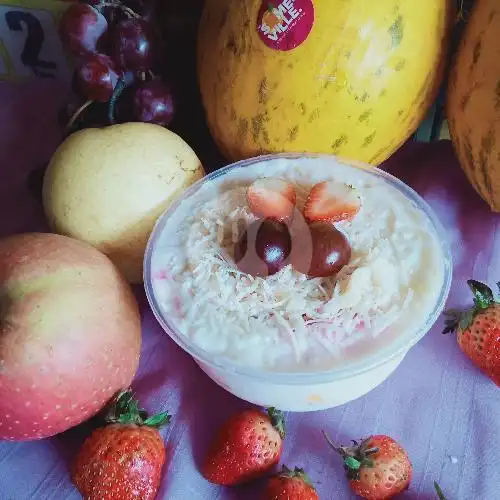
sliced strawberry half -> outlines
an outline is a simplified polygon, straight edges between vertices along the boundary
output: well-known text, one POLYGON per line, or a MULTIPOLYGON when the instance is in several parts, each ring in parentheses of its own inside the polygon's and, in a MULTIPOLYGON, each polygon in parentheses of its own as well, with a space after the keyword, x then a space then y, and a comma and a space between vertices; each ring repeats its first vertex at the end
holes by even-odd
POLYGON ((249 187, 247 193, 247 199, 250 210, 258 217, 271 218, 279 221, 283 221, 292 217, 296 201, 296 193, 292 184, 285 180, 277 178, 262 178, 254 181, 249 187))
POLYGON ((345 220, 352 220, 357 214, 361 207, 361 201, 359 196, 353 187, 346 184, 333 181, 323 181, 313 186, 306 201, 304 208, 304 215, 308 222, 314 222, 318 221, 327 222, 337 222, 345 220))

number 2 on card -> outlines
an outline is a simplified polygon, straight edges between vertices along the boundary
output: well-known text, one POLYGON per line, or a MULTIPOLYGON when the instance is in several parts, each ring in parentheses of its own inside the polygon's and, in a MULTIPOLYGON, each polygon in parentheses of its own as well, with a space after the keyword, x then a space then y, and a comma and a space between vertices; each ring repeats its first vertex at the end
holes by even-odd
POLYGON ((61 45, 57 31, 57 23, 59 15, 69 3, 56 0, 0 0, 0 79, 13 80, 21 80, 32 77, 47 78, 60 78, 67 79, 69 75, 68 63, 61 45))

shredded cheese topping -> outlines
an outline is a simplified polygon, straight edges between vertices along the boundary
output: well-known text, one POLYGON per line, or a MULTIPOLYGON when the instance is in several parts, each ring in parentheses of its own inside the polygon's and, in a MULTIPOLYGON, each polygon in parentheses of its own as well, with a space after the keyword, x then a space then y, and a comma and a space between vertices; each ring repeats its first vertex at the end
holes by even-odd
MULTIPOLYGON (((214 198, 186 207, 186 215, 175 229, 165 227, 167 243, 157 251, 157 268, 153 285, 164 312, 173 319, 179 330, 202 349, 248 366, 284 371, 326 369, 346 358, 346 350, 375 338, 395 324, 401 325, 422 314, 433 305, 441 283, 438 272, 441 256, 437 241, 425 216, 396 190, 380 181, 371 180, 354 184, 362 200, 362 209, 353 221, 339 223, 337 227, 345 233, 352 247, 351 261, 334 277, 309 279, 289 266, 266 278, 256 278, 239 271, 233 261, 233 247, 242 229, 257 218, 248 210, 246 199, 247 184, 222 186, 214 198)), ((311 186, 306 183, 298 183, 298 207, 302 205, 311 186)))

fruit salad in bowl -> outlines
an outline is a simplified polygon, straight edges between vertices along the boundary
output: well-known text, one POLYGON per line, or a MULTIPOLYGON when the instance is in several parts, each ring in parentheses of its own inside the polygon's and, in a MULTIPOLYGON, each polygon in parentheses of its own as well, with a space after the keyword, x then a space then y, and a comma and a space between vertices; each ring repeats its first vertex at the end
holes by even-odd
POLYGON ((317 410, 336 406, 361 396, 380 384, 397 366, 411 347, 428 331, 444 307, 451 281, 451 254, 443 229, 427 204, 405 184, 389 174, 369 166, 350 164, 328 155, 277 154, 245 160, 216 171, 195 184, 160 217, 150 238, 145 259, 145 287, 153 312, 167 333, 187 352, 214 381, 238 397, 257 404, 295 411, 317 410))

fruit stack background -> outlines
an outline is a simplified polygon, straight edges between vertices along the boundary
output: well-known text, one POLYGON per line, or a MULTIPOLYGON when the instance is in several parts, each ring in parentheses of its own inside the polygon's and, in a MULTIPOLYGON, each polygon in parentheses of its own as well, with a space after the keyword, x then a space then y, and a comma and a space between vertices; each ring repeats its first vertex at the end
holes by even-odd
MULTIPOLYGON (((116 118, 120 121, 135 119, 147 120, 151 92, 162 93, 165 103, 162 119, 158 123, 166 125, 193 146, 204 164, 216 168, 223 165, 225 161, 217 150, 207 128, 199 94, 198 79, 196 68, 196 52, 197 28, 204 2, 203 0, 190 0, 183 2, 148 2, 144 0, 133 0, 125 3, 141 14, 150 9, 149 19, 161 30, 163 43, 152 48, 161 52, 161 62, 154 66, 154 83, 148 82, 152 76, 146 72, 146 89, 142 92, 131 89, 125 90, 116 109, 116 118), (162 88, 160 81, 165 83, 162 88)), ((444 109, 444 102, 446 83, 444 83, 439 96, 419 128, 412 137, 413 140, 426 142, 449 137, 444 109)), ((73 124, 73 129, 88 126, 89 122, 97 123, 108 119, 108 106, 97 103, 82 115, 82 119, 73 124)), ((474 0, 455 0, 458 13, 454 36, 453 53, 474 0)), ((62 113, 62 121, 65 125, 82 102, 71 103, 67 110, 62 113)), ((116 62, 116 48, 107 51, 116 62)), ((81 84, 74 82, 74 86, 81 94, 81 84)), ((100 0, 95 0, 97 6, 100 0)))

